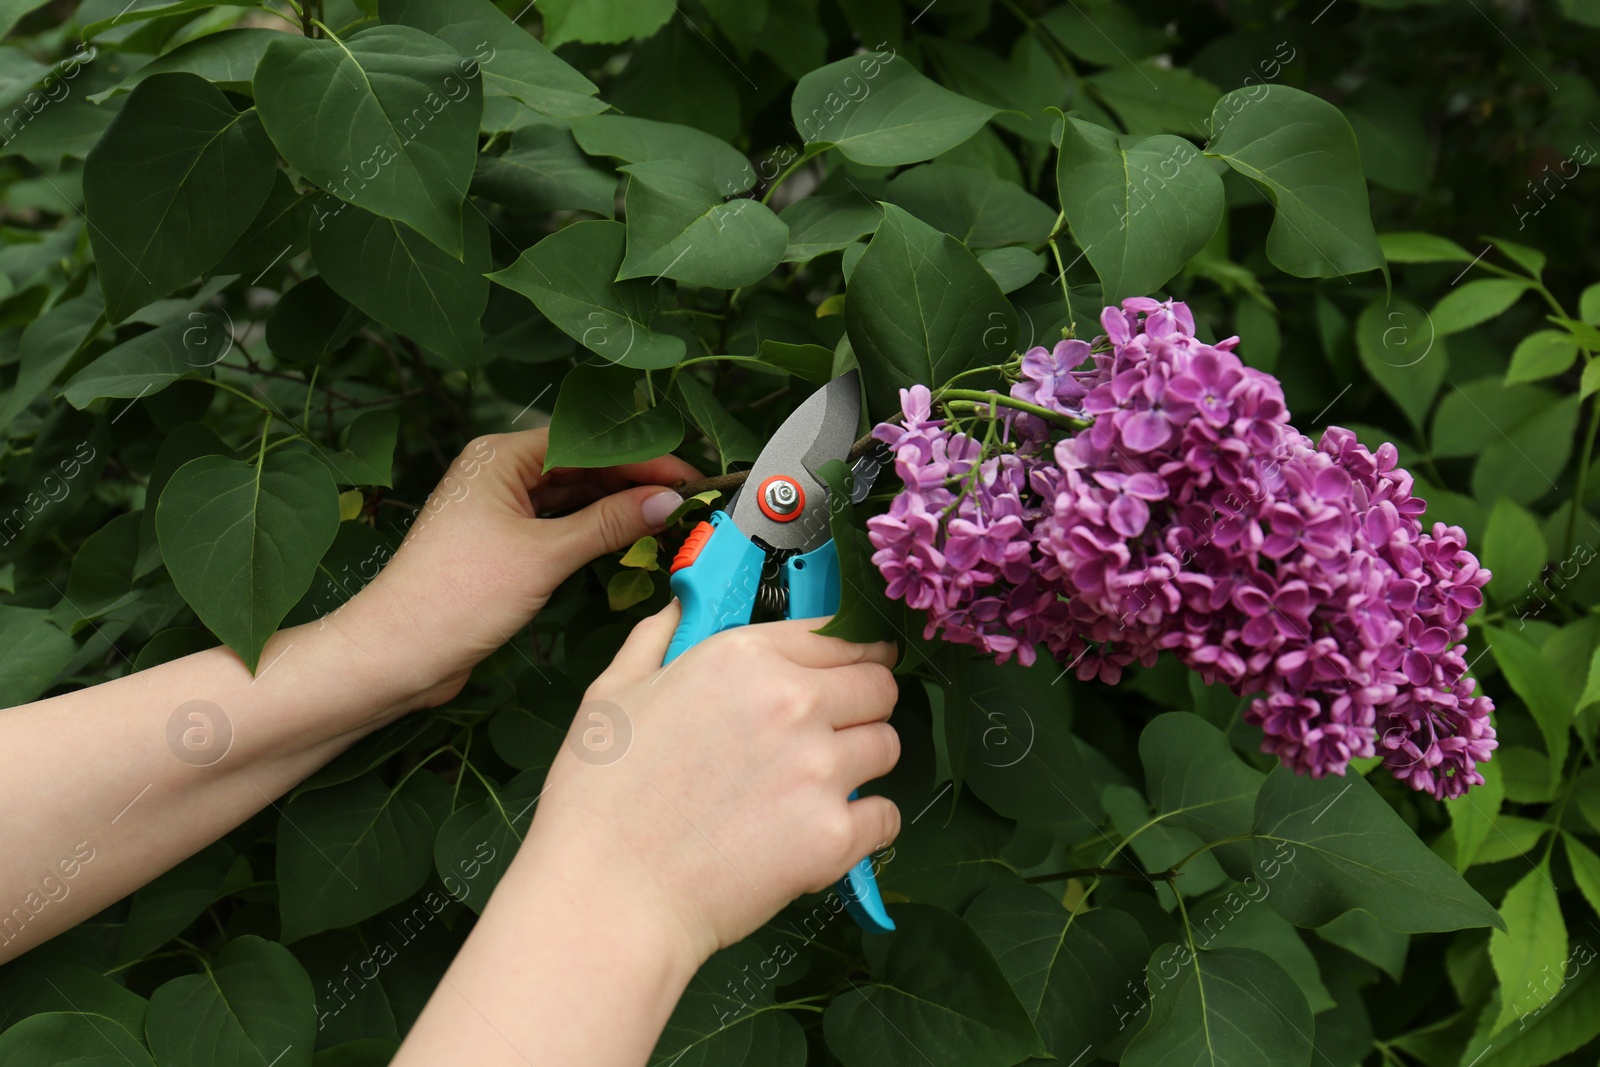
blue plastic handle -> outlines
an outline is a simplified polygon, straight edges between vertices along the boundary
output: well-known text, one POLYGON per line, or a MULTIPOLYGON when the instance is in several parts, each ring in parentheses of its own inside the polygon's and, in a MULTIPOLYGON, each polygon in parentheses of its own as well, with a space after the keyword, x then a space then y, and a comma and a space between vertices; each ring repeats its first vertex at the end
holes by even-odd
POLYGON ((750 622, 766 554, 740 531, 727 513, 719 510, 709 519, 713 532, 692 563, 673 572, 668 583, 681 603, 682 616, 663 661, 668 664, 695 645, 718 632, 750 622))
MULTIPOLYGON (((841 578, 835 543, 831 540, 809 553, 792 557, 784 563, 788 591, 788 616, 795 619, 813 618, 832 614, 838 610, 841 590, 841 578)), ((863 859, 841 879, 836 888, 844 898, 847 910, 863 930, 873 933, 886 933, 895 931, 895 924, 888 915, 875 879, 871 856, 863 859)), ((858 791, 851 791, 850 800, 858 799, 858 791)))

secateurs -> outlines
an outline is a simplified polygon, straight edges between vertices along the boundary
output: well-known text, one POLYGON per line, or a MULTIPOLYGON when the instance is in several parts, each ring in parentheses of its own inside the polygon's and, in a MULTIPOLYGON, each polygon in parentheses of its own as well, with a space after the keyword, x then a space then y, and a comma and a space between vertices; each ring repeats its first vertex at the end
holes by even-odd
MULTIPOLYGON (((682 617, 663 661, 667 663, 715 633, 750 622, 757 603, 784 618, 803 619, 833 614, 839 606, 841 576, 829 524, 829 490, 817 473, 828 460, 847 460, 860 416, 858 373, 853 371, 834 379, 815 392, 782 424, 759 455, 744 484, 725 510, 719 510, 693 530, 671 565, 670 586, 682 605, 682 617), (776 581, 762 581, 770 563, 779 565, 776 581)), ((874 878, 870 856, 851 869, 837 886, 849 912, 864 930, 882 933, 894 930, 874 878)), ((860 464, 856 471, 858 485, 871 484, 860 464)))

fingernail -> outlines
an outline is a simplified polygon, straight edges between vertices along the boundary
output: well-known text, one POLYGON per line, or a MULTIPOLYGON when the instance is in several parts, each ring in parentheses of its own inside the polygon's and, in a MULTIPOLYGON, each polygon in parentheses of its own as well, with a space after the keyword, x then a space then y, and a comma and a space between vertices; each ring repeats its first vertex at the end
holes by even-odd
POLYGON ((646 525, 652 527, 664 525, 673 512, 683 503, 683 499, 679 493, 669 489, 665 489, 644 500, 641 509, 641 517, 646 525))

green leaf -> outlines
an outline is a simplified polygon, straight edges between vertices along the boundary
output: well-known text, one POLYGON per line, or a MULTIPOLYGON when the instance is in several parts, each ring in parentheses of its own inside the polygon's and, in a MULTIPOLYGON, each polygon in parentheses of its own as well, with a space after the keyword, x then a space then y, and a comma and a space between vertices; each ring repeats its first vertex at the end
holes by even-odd
POLYGON ((1541 1011, 1519 1015, 1518 1025, 1494 1036, 1492 1042, 1475 1036, 1461 1055, 1460 1063, 1469 1063, 1476 1057, 1476 1067, 1536 1067, 1557 1062, 1591 1042, 1600 1031, 1600 981, 1594 980, 1595 968, 1587 966, 1595 960, 1594 950, 1580 941, 1565 964, 1562 976, 1572 975, 1560 991, 1541 1011))
POLYGON ((1120 62, 1085 79, 1114 112, 1131 135, 1143 135, 1163 132, 1192 135, 1203 128, 1222 94, 1216 86, 1188 70, 1151 59, 1136 63, 1120 62))
POLYGON ((306 363, 319 363, 326 356, 340 348, 367 322, 367 316, 333 291, 324 278, 314 276, 296 285, 282 296, 273 307, 267 318, 265 336, 269 349, 279 358, 306 363))
POLYGON ((554 48, 569 42, 618 43, 650 36, 669 20, 676 9, 672 0, 545 0, 540 9, 544 21, 546 46, 554 48))
POLYGON ((762 951, 756 938, 748 939, 717 952, 701 967, 680 998, 664 1028, 649 1062, 650 1067, 670 1067, 677 1064, 759 1064, 765 1067, 804 1067, 807 1060, 805 1036, 794 1016, 775 1005, 775 985, 803 972, 795 947, 781 941, 769 952, 762 951), (757 982, 747 981, 751 975, 760 976, 757 982))
POLYGON ((901 172, 889 183, 887 199, 931 225, 951 235, 973 249, 1019 244, 1034 247, 1042 244, 1054 225, 1055 211, 1015 183, 969 167, 930 163, 901 172))
MULTIPOLYGON (((969 906, 982 892, 997 885, 1018 883, 1016 872, 1002 857, 1016 825, 997 816, 963 791, 946 820, 939 819, 946 807, 941 806, 905 827, 896 842, 892 862, 885 862, 878 876, 881 890, 913 900, 959 911, 969 906)), ((941 667, 949 676, 958 673, 947 666, 941 667)))
POLYGON ((453 258, 404 225, 353 207, 343 206, 335 212, 319 218, 312 228, 312 251, 322 278, 335 292, 378 321, 462 367, 474 366, 480 360, 482 333, 480 321, 488 301, 489 285, 484 275, 491 267, 487 223, 475 209, 464 217, 465 258, 453 258))
POLYGON ((0 662, 0 706, 10 707, 28 703, 37 698, 72 659, 76 649, 71 637, 49 620, 49 611, 0 604, 0 646, 8 651, 0 662))
POLYGON ((1546 1004, 1562 987, 1568 952, 1568 938, 1555 888, 1545 863, 1529 871, 1507 893, 1499 910, 1505 928, 1492 931, 1488 950, 1502 991, 1500 1011, 1492 1029, 1499 1032, 1513 1020, 1546 1004))
POLYGON ((89 97, 96 103, 130 90, 151 76, 164 73, 183 72, 195 75, 219 89, 248 95, 252 93, 254 72, 261 56, 280 31, 258 27, 222 29, 183 43, 142 66, 121 83, 89 97))
POLYGON ((309 1067, 317 1023, 313 986, 303 967, 285 947, 250 934, 227 942, 202 973, 169 980, 152 994, 146 1029, 152 1052, 162 1067, 210 1067, 216 1063, 272 1064, 277 1057, 278 1067, 309 1067))
POLYGON ((318 561, 332 542, 339 525, 337 491, 325 467, 309 455, 274 452, 257 465, 221 456, 203 456, 189 461, 174 474, 161 495, 155 520, 162 553, 177 589, 206 624, 255 671, 262 648, 290 609, 309 586, 318 561))
POLYGON ((1539 278, 1548 259, 1542 251, 1501 238, 1485 237, 1481 238, 1488 241, 1508 257, 1526 270, 1532 277, 1539 278))
POLYGON ((1581 293, 1579 304, 1581 321, 1591 325, 1600 326, 1600 283, 1595 283, 1585 288, 1581 293))
POLYGON ((643 569, 649 571, 659 570, 659 559, 660 545, 656 537, 647 535, 637 540, 622 556, 618 561, 621 566, 643 569))
POLYGON ((615 175, 596 168, 580 153, 568 127, 554 122, 534 122, 513 132, 507 151, 498 156, 480 156, 471 191, 511 208, 527 212, 582 210, 610 219, 613 215, 617 181, 615 175))
POLYGON ((1480 456, 1473 477, 1474 494, 1486 501, 1503 495, 1527 506, 1555 488, 1552 478, 1564 468, 1571 453, 1578 415, 1576 397, 1562 397, 1546 389, 1525 385, 1504 385, 1498 376, 1448 388, 1432 421, 1433 454, 1437 457, 1480 456))
MULTIPOLYGON (((1205 843, 1195 833, 1168 822, 1152 812, 1150 802, 1136 789, 1120 783, 1102 787, 1101 802, 1110 817, 1113 828, 1129 841, 1132 852, 1144 870, 1154 872, 1165 871, 1186 860, 1181 887, 1185 895, 1204 894, 1228 881, 1217 854, 1202 847, 1205 843)), ((1152 879, 1147 884, 1154 888, 1159 902, 1166 908, 1175 907, 1176 899, 1171 887, 1152 879)))
POLYGON ((1600 858, 1573 834, 1564 832, 1561 836, 1576 884, 1591 908, 1600 914, 1600 858))
MULTIPOLYGON (((108 1030, 122 1029, 128 1035, 142 1037, 148 1004, 145 998, 127 989, 94 967, 62 958, 50 959, 47 952, 23 956, 0 971, 0 1029, 6 1029, 30 1016, 53 1012, 70 1012, 98 1016, 97 1023, 108 1030)), ((53 878, 45 888, 70 894, 70 884, 53 878)), ((17 927, 13 918, 11 931, 17 927)))
POLYGON ((342 784, 300 793, 282 807, 279 821, 277 866, 283 941, 290 942, 319 932, 360 922, 403 900, 424 886, 431 869, 434 827, 411 777, 400 789, 389 786, 373 773, 342 784))
POLYGON ((1277 212, 1266 246, 1267 257, 1284 272, 1301 277, 1343 276, 1386 266, 1373 227, 1354 132, 1336 107, 1315 96, 1284 85, 1266 85, 1228 92, 1217 104, 1212 117, 1212 136, 1205 153, 1222 161, 1263 188, 1277 212))
POLYGON ((255 76, 257 106, 272 141, 292 166, 324 190, 369 212, 406 224, 458 261, 463 256, 462 205, 474 168, 483 92, 475 63, 438 38, 408 26, 380 26, 363 30, 342 41, 283 35, 266 49, 255 76))
POLYGON ((1515 279, 1491 278, 1471 281, 1449 291, 1436 304, 1431 314, 1434 328, 1441 336, 1466 330, 1497 317, 1514 304, 1520 296, 1531 288, 1531 283, 1515 279))
POLYGON ((1540 330, 1524 338, 1514 350, 1506 378, 1508 384, 1537 381, 1565 373, 1577 359, 1579 345, 1573 335, 1565 331, 1553 330, 1540 330))
POLYGON ((1073 56, 1101 66, 1111 66, 1169 50, 1174 41, 1165 28, 1149 19, 1141 18, 1129 5, 1108 0, 1076 0, 1072 5, 1051 8, 1040 20, 1073 56))
POLYGON ((1550 761, 1551 782, 1558 780, 1568 752, 1574 713, 1574 694, 1567 691, 1539 649, 1513 631, 1485 625, 1484 638, 1512 689, 1523 701, 1540 729, 1550 761))
MULTIPOLYGON (((489 797, 456 810, 439 829, 431 851, 433 862, 450 895, 479 914, 516 854, 534 814, 536 800, 542 791, 549 764, 558 749, 551 745, 542 766, 522 771, 503 787, 489 789, 489 797)), ((626 572, 649 578, 643 572, 626 572)))
POLYGON ((872 940, 868 947, 875 980, 856 984, 830 1001, 822 1023, 828 1048, 848 1067, 876 1067, 927 1060, 939 1067, 1008 1067, 1026 1056, 1046 1053, 1039 1035, 984 942, 967 923, 943 909, 921 904, 892 905, 897 932, 872 940))
POLYGON ((863 374, 870 416, 880 418, 899 408, 899 389, 920 383, 936 388, 958 372, 988 361, 995 361, 1018 345, 1016 313, 975 257, 955 240, 892 205, 884 205, 885 217, 851 278, 845 316, 849 338, 863 374))
POLYGON ((1492 833, 1504 799, 1504 786, 1501 760, 1494 759, 1476 767, 1484 778, 1484 783, 1469 790, 1461 796, 1448 799, 1445 803, 1451 818, 1451 829, 1455 844, 1456 869, 1463 872, 1473 865, 1481 849, 1492 833))
POLYGON ((51 613, 52 620, 74 633, 92 621, 136 599, 131 593, 134 579, 133 572, 139 556, 141 516, 139 512, 127 512, 112 518, 83 541, 73 556, 69 578, 61 601, 51 613))
POLYGON ((1348 911, 1331 922, 1315 929, 1318 936, 1377 966, 1397 982, 1402 979, 1411 938, 1383 925, 1365 911, 1348 911))
POLYGON ((1023 822, 1097 824, 1102 814, 1094 785, 1070 731, 1068 689, 1055 683, 1060 674, 1055 662, 1042 658, 1033 667, 997 666, 988 660, 972 664, 970 686, 971 713, 967 722, 965 778, 972 791, 999 814, 1023 822))
POLYGON ((225 356, 234 342, 225 320, 210 312, 193 314, 188 320, 179 320, 141 334, 109 350, 69 379, 61 394, 73 407, 83 408, 97 398, 138 398, 157 392, 184 376, 198 376, 225 356))
MULTIPOLYGON (((216 272, 237 274, 256 281, 266 272, 306 248, 310 238, 308 222, 312 215, 314 201, 329 199, 318 195, 301 195, 283 171, 277 170, 267 197, 246 231, 216 265, 216 272)), ((278 31, 263 31, 277 35, 278 31)))
POLYGON ((1062 205, 1074 236, 1101 280, 1106 302, 1156 291, 1208 243, 1221 221, 1224 203, 1222 183, 1188 141, 1167 134, 1135 140, 1073 118, 1064 124, 1056 175, 1062 205))
POLYGON ((69 1064, 73 1067, 156 1067, 142 1044, 114 1021, 102 1015, 73 1012, 50 1012, 27 1017, 0 1034, 0 1067, 39 1067, 40 1063, 69 1064))
POLYGON ((1362 777, 1354 775, 1314 779, 1277 767, 1268 776, 1257 797, 1252 849, 1257 868, 1273 880, 1272 907, 1298 926, 1322 926, 1350 909, 1360 908, 1393 930, 1412 933, 1501 925, 1500 917, 1456 872, 1428 849, 1362 777))
POLYGON ((1187 905, 1187 915, 1199 947, 1203 949, 1234 948, 1254 949, 1270 957, 1284 969, 1303 993, 1314 1015, 1335 1008, 1334 998, 1323 981, 1318 962, 1297 928, 1269 908, 1254 907, 1270 892, 1270 885, 1256 879, 1224 888, 1187 905))
POLYGON ((584 152, 593 155, 614 157, 630 164, 676 159, 693 165, 710 177, 721 194, 730 196, 747 191, 755 185, 758 176, 743 154, 723 140, 693 127, 627 116, 607 114, 575 119, 570 124, 575 139, 584 152))
POLYGON ((680 445, 684 428, 676 410, 668 405, 642 406, 636 386, 637 374, 625 368, 582 363, 571 370, 563 380, 550 422, 549 447, 545 465, 547 471, 556 467, 596 467, 643 461, 667 454, 680 445))
POLYGON ((1362 365, 1420 432, 1434 399, 1448 372, 1449 358, 1445 344, 1429 325, 1426 312, 1405 298, 1397 297, 1387 303, 1379 296, 1368 303, 1358 319, 1356 330, 1357 349, 1362 365))
POLYGON ((1065 1062, 1108 1043, 1122 1031, 1139 1001, 1128 996, 1127 990, 1141 983, 1150 948, 1143 931, 1133 916, 1110 907, 1074 914, 1038 885, 999 886, 984 893, 967 909, 964 918, 985 942, 1054 1057, 1065 1062))
POLYGON ((607 599, 610 610, 614 612, 623 611, 647 599, 655 593, 655 585, 648 573, 636 570, 624 570, 612 575, 607 584, 607 599))
POLYGON ((724 472, 731 463, 755 460, 763 443, 757 439, 753 432, 728 411, 709 387, 689 373, 680 373, 675 380, 675 387, 683 403, 683 410, 694 424, 706 437, 718 454, 724 472))
MULTIPOLYGON (((598 88, 495 7, 491 0, 381 0, 377 9, 383 22, 405 24, 432 35, 455 47, 462 57, 472 56, 477 70, 462 73, 463 78, 481 75, 485 92, 518 100, 540 114, 561 118, 597 114, 608 106, 596 97, 598 88)), ((547 32, 550 24, 549 4, 540 9, 545 13, 547 32)))
POLYGON ((870 562, 870 547, 856 525, 851 499, 856 477, 843 461, 835 459, 824 462, 816 474, 828 487, 829 526, 838 560, 841 589, 838 607, 833 616, 815 632, 859 643, 892 640, 893 628, 884 612, 883 579, 870 562))
POLYGON ((807 381, 820 384, 827 382, 832 377, 833 351, 822 346, 807 344, 792 344, 766 339, 760 342, 759 357, 762 362, 807 381))
POLYGON ((97 294, 86 293, 57 304, 25 327, 18 343, 18 369, 15 383, 0 403, 0 432, 42 395, 85 345, 104 328, 103 302, 97 294))
POLYGON ((216 842, 135 891, 118 945, 117 962, 125 963, 138 960, 160 948, 184 930, 221 896, 237 858, 233 849, 223 842, 216 842))
POLYGON ((1242 762, 1222 732, 1193 713, 1173 712, 1159 716, 1144 727, 1139 738, 1139 752, 1147 780, 1149 798, 1158 816, 1169 824, 1193 832, 1205 843, 1247 832, 1251 826, 1256 799, 1266 775, 1242 762))
POLYGON ((1439 236, 1423 232, 1405 231, 1378 235, 1379 246, 1389 263, 1426 263, 1453 262, 1470 263, 1473 258, 1471 254, 1454 242, 1439 236))
POLYGON ((971 138, 999 110, 943 88, 914 69, 906 59, 881 52, 869 52, 842 59, 807 73, 796 85, 791 104, 792 123, 807 145, 834 145, 850 160, 872 166, 897 166, 931 159, 971 138))
POLYGON ((1192 953, 1187 947, 1169 944, 1156 949, 1150 959, 1151 1004, 1149 1021, 1128 1046, 1120 1061, 1127 1067, 1158 1067, 1180 1063, 1224 1067, 1305 1067, 1311 1063, 1313 1019, 1307 1000, 1284 969, 1265 954, 1251 949, 1227 948, 1192 953))
POLYGON ((814 195, 802 198, 783 209, 779 216, 789 229, 789 243, 783 258, 785 262, 806 262, 826 253, 843 250, 847 246, 875 232, 882 219, 882 213, 876 204, 853 192, 845 194, 814 195))
POLYGON ((607 221, 591 221, 564 227, 523 252, 509 268, 488 275, 489 279, 529 298, 549 320, 569 336, 613 364, 641 369, 660 369, 678 364, 687 351, 683 338, 649 329, 662 289, 640 280, 613 281, 623 262, 626 233, 624 225, 607 221))
POLYGON ((1501 603, 1509 603, 1525 594, 1527 584, 1539 577, 1549 557, 1549 551, 1537 519, 1522 507, 1508 499, 1503 498, 1495 502, 1483 539, 1483 564, 1494 573, 1488 589, 1501 603))
POLYGON ((154 76, 139 84, 88 156, 83 170, 85 210, 96 222, 89 228, 110 322, 116 323, 155 298, 164 296, 216 264, 250 225, 273 185, 275 170, 272 148, 254 112, 237 112, 220 91, 196 75, 177 73, 154 76))
POLYGON ((994 279, 1003 293, 1009 293, 1021 288, 1039 276, 1045 269, 1044 257, 1019 246, 986 250, 978 254, 979 262, 994 279))
POLYGON ((392 469, 400 422, 399 416, 392 408, 362 412, 343 432, 339 452, 328 452, 318 449, 314 454, 328 466, 337 484, 392 486, 392 469))
POLYGON ((616 280, 666 276, 688 285, 732 289, 752 284, 767 276, 783 258, 788 244, 788 229, 767 206, 753 199, 738 198, 725 202, 716 182, 695 165, 675 160, 659 160, 620 167, 630 177, 625 197, 627 212, 627 252, 616 280))

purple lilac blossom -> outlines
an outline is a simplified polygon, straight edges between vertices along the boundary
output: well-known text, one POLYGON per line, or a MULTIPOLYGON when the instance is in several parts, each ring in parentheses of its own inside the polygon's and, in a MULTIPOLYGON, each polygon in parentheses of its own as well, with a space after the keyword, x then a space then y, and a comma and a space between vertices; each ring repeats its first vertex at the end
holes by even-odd
POLYGON ((1292 427, 1279 382, 1235 356, 1236 337, 1211 345, 1197 340, 1191 311, 1182 303, 1135 297, 1101 314, 1105 335, 1091 343, 1071 339, 1024 354, 1010 396, 1086 424, 1065 434, 1037 415, 1001 407, 977 414, 968 427, 993 434, 989 446, 941 416, 926 385, 902 391, 903 418, 873 431, 888 446, 903 486, 887 513, 868 520, 869 533, 889 595, 926 614, 926 634, 1031 664, 1041 644, 1083 678, 1115 684, 1131 662, 1150 666, 1165 649, 1209 681, 1253 697, 1245 718, 1265 732, 1264 749, 1301 774, 1343 774, 1350 759, 1380 755, 1393 776, 1437 797, 1453 797, 1484 780, 1476 768, 1496 748, 1491 702, 1466 674, 1465 627, 1489 579, 1458 527, 1420 524, 1425 507, 1390 443, 1370 452, 1347 430, 1331 426, 1315 444, 1292 427))

